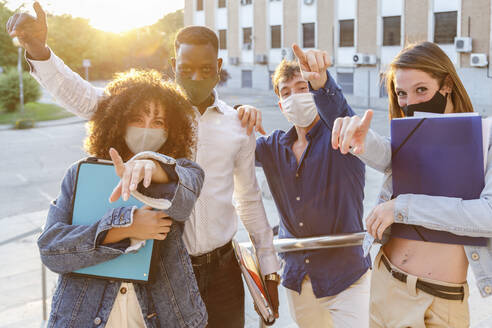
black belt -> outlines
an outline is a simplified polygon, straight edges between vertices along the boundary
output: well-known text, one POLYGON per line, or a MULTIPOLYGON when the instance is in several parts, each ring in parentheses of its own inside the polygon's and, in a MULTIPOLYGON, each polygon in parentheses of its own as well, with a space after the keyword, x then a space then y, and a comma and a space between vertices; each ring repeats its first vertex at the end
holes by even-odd
POLYGON ((193 265, 200 265, 213 263, 217 262, 220 258, 229 252, 232 251, 232 242, 228 242, 228 243, 205 254, 200 255, 198 256, 194 256, 190 255, 190 258, 193 265))
MULTIPOLYGON (((427 293, 440 298, 452 300, 464 300, 464 287, 462 286, 458 287, 439 285, 417 279, 416 286, 419 289, 427 293)), ((407 274, 397 271, 392 269, 389 262, 386 257, 382 254, 381 259, 383 263, 392 276, 401 282, 406 283, 407 279, 407 274)))

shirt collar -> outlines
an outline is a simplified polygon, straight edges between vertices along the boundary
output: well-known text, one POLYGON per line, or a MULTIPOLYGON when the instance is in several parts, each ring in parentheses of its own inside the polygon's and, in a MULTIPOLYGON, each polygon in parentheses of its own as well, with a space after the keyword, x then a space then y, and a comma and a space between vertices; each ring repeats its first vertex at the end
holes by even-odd
MULTIPOLYGON (((298 137, 297 132, 294 125, 293 127, 287 131, 280 139, 280 143, 285 146, 290 146, 296 141, 298 137)), ((319 119, 319 120, 310 130, 306 135, 306 138, 310 141, 317 135, 320 130, 321 123, 322 119, 319 119)))
MULTIPOLYGON (((214 87, 213 92, 214 98, 214 102, 212 105, 208 106, 205 112, 209 109, 216 110, 218 113, 223 114, 224 114, 224 112, 221 108, 219 101, 219 98, 217 90, 214 87)), ((192 107, 198 112, 198 108, 195 106, 192 107)))

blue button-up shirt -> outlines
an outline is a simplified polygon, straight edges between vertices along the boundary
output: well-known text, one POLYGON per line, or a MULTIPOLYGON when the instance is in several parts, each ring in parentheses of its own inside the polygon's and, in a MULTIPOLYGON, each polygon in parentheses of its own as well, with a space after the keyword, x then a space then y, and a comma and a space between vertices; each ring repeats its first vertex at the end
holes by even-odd
MULTIPOLYGON (((339 150, 333 150, 331 144, 331 128, 335 118, 355 114, 347 103, 340 89, 328 73, 328 80, 324 88, 312 92, 321 118, 307 134, 308 145, 298 164, 291 145, 297 140, 297 133, 294 127, 287 132, 276 130, 270 136, 257 139, 256 154, 257 165, 263 167, 272 194, 280 215, 279 237, 283 238, 320 236, 363 231, 362 218, 363 213, 364 181, 365 167, 361 161, 352 155, 342 155, 339 150)), ((306 274, 310 277, 314 293, 318 298, 335 295, 346 289, 361 277, 370 266, 370 258, 364 258, 361 246, 353 247, 291 252, 280 254, 285 262, 282 279, 284 287, 300 292, 303 278, 306 274)))

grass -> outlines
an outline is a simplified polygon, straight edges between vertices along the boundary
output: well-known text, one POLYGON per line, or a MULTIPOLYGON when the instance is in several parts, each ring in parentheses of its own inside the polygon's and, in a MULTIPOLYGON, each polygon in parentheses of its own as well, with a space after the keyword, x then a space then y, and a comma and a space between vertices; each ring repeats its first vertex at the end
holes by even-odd
MULTIPOLYGON (((31 102, 26 104, 24 108, 25 112, 25 118, 31 119, 36 122, 43 121, 55 120, 68 117, 73 116, 73 115, 61 107, 53 104, 48 104, 35 102, 31 102)), ((18 119, 22 118, 19 111, 13 112, 7 112, 0 109, 0 124, 14 124, 18 119)))

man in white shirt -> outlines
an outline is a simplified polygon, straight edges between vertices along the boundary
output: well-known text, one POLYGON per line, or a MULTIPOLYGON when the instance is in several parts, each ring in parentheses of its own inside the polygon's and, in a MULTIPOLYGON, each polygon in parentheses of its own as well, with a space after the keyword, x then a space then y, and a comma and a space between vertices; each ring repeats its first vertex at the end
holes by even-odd
MULTIPOLYGON (((196 109, 198 131, 196 161, 205 171, 204 185, 190 220, 186 222, 183 238, 191 258, 201 295, 207 307, 210 327, 244 327, 244 291, 239 268, 232 249, 231 241, 237 230, 237 214, 241 218, 256 248, 262 272, 266 277, 268 290, 276 311, 278 307, 278 297, 277 290, 279 265, 273 245, 273 233, 267 220, 255 174, 255 138, 253 134, 248 137, 234 109, 219 99, 215 89, 223 60, 218 57, 218 40, 214 31, 202 26, 191 26, 182 29, 176 36, 175 45, 176 58, 172 60, 177 81, 196 109), (236 206, 231 204, 234 196, 236 206)), ((16 36, 25 49, 32 75, 45 88, 68 110, 83 118, 90 118, 97 108, 98 102, 105 97, 103 90, 94 87, 69 68, 46 46, 47 30, 45 14, 39 4, 35 3, 36 18, 25 14, 15 14, 7 23, 7 30, 12 37, 16 36)))

